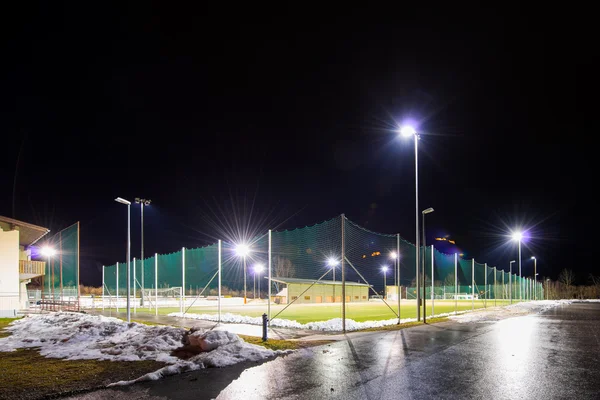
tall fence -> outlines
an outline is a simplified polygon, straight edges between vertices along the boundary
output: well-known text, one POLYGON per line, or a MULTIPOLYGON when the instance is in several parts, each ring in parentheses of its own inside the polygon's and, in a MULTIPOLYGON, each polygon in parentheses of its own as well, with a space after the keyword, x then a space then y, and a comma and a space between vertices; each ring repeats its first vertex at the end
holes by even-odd
MULTIPOLYGON (((359 307, 365 296, 350 296, 345 292, 349 284, 366 286, 370 296, 380 296, 385 291, 384 301, 388 305, 390 312, 400 318, 400 300, 416 299, 416 247, 396 234, 386 234, 369 231, 342 215, 318 224, 292 230, 269 231, 246 242, 248 253, 239 252, 238 244, 223 242, 200 248, 184 249, 168 254, 156 254, 143 260, 131 259, 130 291, 135 298, 134 307, 158 308, 161 298, 163 305, 172 306, 177 305, 183 311, 195 303, 200 296, 217 295, 220 308, 221 294, 224 289, 246 299, 255 297, 257 280, 264 283, 262 292, 268 292, 269 304, 283 288, 282 282, 292 279, 333 284, 334 295, 320 301, 341 303, 343 322, 352 312, 353 307, 359 307), (262 271, 254 267, 265 266, 262 271)), ((461 259, 455 254, 443 254, 432 246, 421 248, 422 266, 420 289, 421 297, 431 302, 426 313, 435 314, 435 300, 470 300, 475 308, 475 301, 488 305, 488 301, 514 301, 544 298, 542 284, 472 260, 461 259)), ((122 308, 127 291, 127 262, 121 262, 103 268, 103 297, 110 299, 102 303, 122 308)))
POLYGON ((43 279, 42 298, 57 300, 74 301, 79 299, 79 260, 80 224, 78 222, 53 235, 46 243, 56 251, 55 255, 49 257, 46 261, 46 271, 43 279))

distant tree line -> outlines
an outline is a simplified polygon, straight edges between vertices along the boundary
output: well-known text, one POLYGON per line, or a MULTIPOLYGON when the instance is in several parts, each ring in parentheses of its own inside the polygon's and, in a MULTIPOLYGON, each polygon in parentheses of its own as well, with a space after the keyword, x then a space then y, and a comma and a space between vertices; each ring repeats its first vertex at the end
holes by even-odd
POLYGON ((544 294, 546 299, 600 299, 600 276, 595 276, 591 273, 588 277, 588 281, 586 285, 575 285, 576 277, 573 271, 569 269, 563 269, 559 275, 558 280, 552 280, 548 278, 544 278, 544 294))

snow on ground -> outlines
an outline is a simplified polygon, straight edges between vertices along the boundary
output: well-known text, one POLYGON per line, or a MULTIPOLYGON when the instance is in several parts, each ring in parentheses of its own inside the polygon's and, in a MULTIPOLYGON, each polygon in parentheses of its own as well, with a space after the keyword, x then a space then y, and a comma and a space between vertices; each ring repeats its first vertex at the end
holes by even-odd
MULTIPOLYGON (((483 309, 477 309, 473 311, 460 311, 456 314, 450 313, 437 314, 436 317, 447 317, 458 322, 494 321, 509 317, 533 313, 537 313, 556 306, 571 303, 567 300, 544 300, 512 304, 508 306, 483 309)), ((333 332, 342 331, 342 318, 337 318, 325 321, 313 322, 302 324, 292 320, 274 318, 271 322, 270 327, 287 328, 333 332)), ((375 328, 398 324, 398 318, 385 320, 358 322, 351 319, 346 319, 346 331, 354 331, 369 328, 375 328)), ((241 324, 262 325, 262 317, 252 317, 229 313, 221 314, 221 322, 241 324)), ((170 313, 169 316, 212 321, 219 321, 218 315, 210 314, 170 313)), ((416 321, 416 318, 401 319, 401 323, 416 321)))
POLYGON ((186 329, 164 326, 151 326, 135 323, 128 323, 116 318, 75 313, 61 312, 38 315, 31 315, 15 321, 6 329, 11 332, 10 336, 0 339, 0 352, 8 352, 20 348, 39 348, 41 355, 51 358, 64 358, 68 360, 86 359, 125 361, 151 360, 170 364, 165 367, 132 381, 121 381, 115 385, 129 384, 138 381, 159 379, 164 376, 209 367, 224 367, 244 361, 259 361, 292 351, 275 351, 259 346, 247 343, 236 335, 226 331, 205 331, 199 330, 188 335, 186 329), (186 360, 171 355, 172 351, 182 347, 186 341, 201 347, 204 351, 186 360))

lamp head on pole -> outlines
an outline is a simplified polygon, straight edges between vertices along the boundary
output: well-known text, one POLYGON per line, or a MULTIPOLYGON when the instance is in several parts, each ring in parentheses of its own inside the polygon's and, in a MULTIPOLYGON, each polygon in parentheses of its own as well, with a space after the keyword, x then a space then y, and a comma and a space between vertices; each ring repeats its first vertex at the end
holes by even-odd
POLYGON ((516 241, 521 241, 523 237, 523 234, 519 231, 517 231, 512 233, 512 239, 516 241))
POLYGON ((242 244, 238 244, 235 249, 235 253, 239 256, 241 257, 245 257, 250 253, 250 249, 249 246, 243 243, 242 244))
POLYGON ((328 266, 333 268, 339 264, 339 261, 332 257, 327 260, 327 264, 328 266))
POLYGON ((388 271, 388 267, 386 266, 384 266, 381 268, 384 273, 384 274, 388 271))
POLYGON ((135 198, 135 203, 137 204, 141 204, 145 206, 149 206, 151 204, 151 200, 147 199, 139 198, 135 198))
POLYGON ((423 215, 428 214, 434 212, 434 209, 430 207, 431 208, 428 208, 422 211, 422 214, 425 214, 423 215))
POLYGON ((391 252, 390 254, 390 258, 395 260, 396 259, 398 258, 398 254, 395 252, 391 252))
POLYGON ((264 269, 264 265, 262 264, 256 264, 254 267, 254 272, 260 274, 264 269))
POLYGON ((51 257, 56 254, 56 250, 51 247, 47 246, 45 246, 41 249, 41 253, 43 256, 50 257, 51 257))
POLYGON ((120 197, 118 197, 114 200, 119 203, 127 205, 131 205, 131 202, 120 197))
POLYGON ((531 257, 532 260, 536 260, 536 257, 534 256, 531 257))
POLYGON ((517 261, 513 260, 511 261, 510 261, 509 265, 511 265, 511 264, 516 262, 517 261))
POLYGON ((403 137, 407 137, 416 136, 417 134, 416 130, 411 126, 409 125, 405 125, 400 128, 399 132, 403 137))

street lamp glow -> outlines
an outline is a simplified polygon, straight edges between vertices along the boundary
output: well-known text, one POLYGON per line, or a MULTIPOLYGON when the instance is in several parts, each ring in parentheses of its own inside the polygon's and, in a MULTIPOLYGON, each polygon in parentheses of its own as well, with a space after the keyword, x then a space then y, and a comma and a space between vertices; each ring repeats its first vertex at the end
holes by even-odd
POLYGON ((532 260, 536 260, 536 257, 534 256, 531 257, 532 260))
POLYGON ((388 267, 387 266, 383 266, 382 269, 382 270, 385 274, 388 270, 388 267))
POLYGON ((327 265, 331 267, 334 267, 338 265, 339 263, 339 261, 333 258, 329 258, 327 261, 327 265))
POLYGON ((522 240, 523 236, 521 232, 514 232, 512 235, 512 239, 516 241, 520 241, 522 240))
POLYGON ((396 252, 391 252, 390 254, 390 258, 395 260, 395 258, 396 260, 398 256, 396 252))
POLYGON ((46 246, 41 249, 41 253, 42 255, 47 257, 51 257, 56 254, 56 250, 48 246, 46 246))
POLYGON ((411 126, 404 126, 400 128, 400 134, 404 137, 408 137, 416 135, 416 130, 411 126))
POLYGON ((264 265, 262 264, 256 264, 254 267, 254 269, 255 273, 259 273, 260 274, 264 269, 264 265))
POLYGON ((245 257, 250 253, 250 249, 248 245, 244 244, 240 244, 236 246, 235 251, 235 252, 238 256, 245 257))

